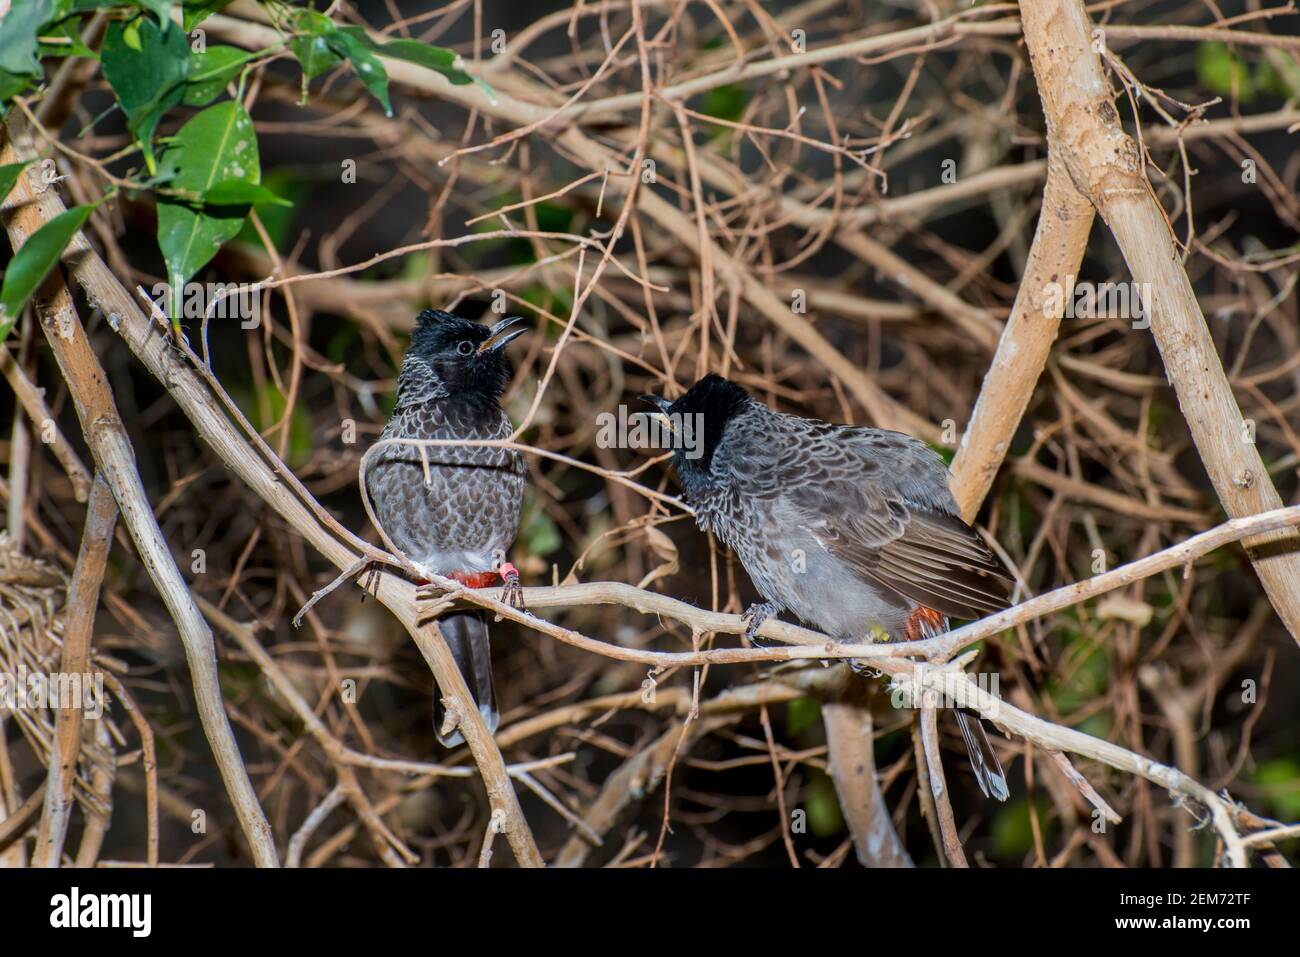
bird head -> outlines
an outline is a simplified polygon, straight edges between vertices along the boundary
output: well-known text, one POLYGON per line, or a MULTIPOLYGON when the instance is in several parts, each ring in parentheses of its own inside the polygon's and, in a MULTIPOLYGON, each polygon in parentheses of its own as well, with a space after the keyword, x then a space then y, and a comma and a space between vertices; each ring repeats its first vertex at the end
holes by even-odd
POLYGON ((399 391, 449 395, 476 395, 496 400, 502 395, 514 370, 504 352, 506 345, 527 330, 511 329, 522 317, 508 317, 489 327, 440 310, 425 310, 419 314, 404 362, 399 391))
POLYGON ((695 383, 687 392, 673 401, 654 395, 642 395, 641 400, 651 405, 674 433, 674 464, 683 483, 689 489, 694 483, 705 480, 714 454, 723 437, 727 423, 750 399, 742 387, 716 374, 709 374, 695 383))

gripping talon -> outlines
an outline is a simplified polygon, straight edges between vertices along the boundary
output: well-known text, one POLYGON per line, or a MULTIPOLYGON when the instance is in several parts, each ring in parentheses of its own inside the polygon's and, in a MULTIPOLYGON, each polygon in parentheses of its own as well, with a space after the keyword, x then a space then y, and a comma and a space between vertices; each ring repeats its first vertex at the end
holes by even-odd
POLYGON ((779 609, 773 602, 751 604, 741 617, 748 620, 745 636, 749 641, 756 643, 763 640, 757 636, 757 632, 767 620, 777 613, 779 609))

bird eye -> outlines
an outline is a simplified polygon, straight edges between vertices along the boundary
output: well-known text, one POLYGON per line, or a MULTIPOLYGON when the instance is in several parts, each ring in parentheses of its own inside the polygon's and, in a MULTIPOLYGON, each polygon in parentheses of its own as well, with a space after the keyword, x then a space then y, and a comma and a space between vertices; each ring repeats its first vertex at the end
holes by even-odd
POLYGON ((468 341, 462 341, 458 344, 457 349, 458 353, 465 356, 470 355, 474 350, 473 342, 468 341))

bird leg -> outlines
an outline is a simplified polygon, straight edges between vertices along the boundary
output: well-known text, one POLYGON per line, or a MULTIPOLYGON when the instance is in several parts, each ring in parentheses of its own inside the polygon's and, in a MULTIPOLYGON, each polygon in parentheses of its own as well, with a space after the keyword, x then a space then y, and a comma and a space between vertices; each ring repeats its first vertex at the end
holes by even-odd
POLYGON ((774 602, 764 602, 750 605, 741 617, 748 621, 744 636, 752 642, 758 641, 757 632, 767 620, 778 613, 780 609, 774 602))
POLYGON ((299 628, 305 615, 320 601, 346 582, 366 573, 364 589, 367 593, 377 590, 378 577, 385 563, 363 556, 343 571, 328 585, 316 591, 312 595, 293 617, 292 624, 294 628, 299 628))
POLYGON ((503 581, 503 592, 502 601, 523 612, 525 607, 519 571, 511 562, 503 562, 498 568, 498 573, 503 581))
POLYGON ((521 611, 525 610, 519 570, 510 562, 503 562, 496 571, 476 572, 453 572, 446 576, 469 588, 479 589, 492 587, 499 576, 503 583, 502 601, 521 611))

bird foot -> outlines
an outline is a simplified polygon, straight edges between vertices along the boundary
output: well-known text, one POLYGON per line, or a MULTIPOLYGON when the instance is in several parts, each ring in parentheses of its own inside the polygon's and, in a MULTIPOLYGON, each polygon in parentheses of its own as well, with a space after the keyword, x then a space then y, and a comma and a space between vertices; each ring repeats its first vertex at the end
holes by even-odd
MULTIPOLYGON (((416 588, 416 600, 423 602, 433 602, 446 601, 449 593, 449 587, 422 577, 414 581, 416 588)), ((454 573, 449 577, 458 582, 474 587, 462 579, 459 573, 454 573)))
POLYGON ((753 604, 743 613, 742 618, 748 621, 744 636, 753 643, 761 640, 757 635, 758 631, 767 620, 779 612, 778 606, 771 602, 753 604))
POLYGON ((503 581, 503 587, 502 600, 507 604, 520 611, 526 611, 519 571, 513 564, 506 562, 499 567, 498 571, 503 581))
POLYGON ((377 583, 383 567, 383 563, 362 557, 336 577, 330 584, 315 592, 299 610, 292 619, 293 628, 298 628, 309 611, 321 600, 348 581, 364 575, 364 587, 366 593, 377 592, 377 583))

